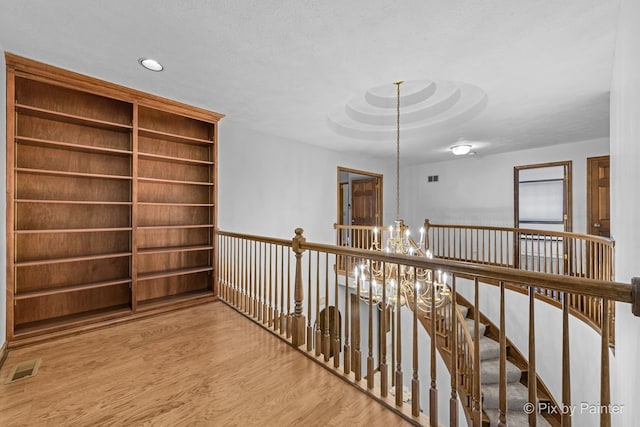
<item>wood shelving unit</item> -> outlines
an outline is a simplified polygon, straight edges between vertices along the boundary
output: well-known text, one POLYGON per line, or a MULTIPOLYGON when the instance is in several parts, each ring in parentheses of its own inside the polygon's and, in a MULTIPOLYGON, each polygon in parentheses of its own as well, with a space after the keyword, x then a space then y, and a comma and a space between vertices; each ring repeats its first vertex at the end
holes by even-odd
POLYGON ((217 123, 224 116, 156 97, 7 54, 8 149, 7 156, 8 338, 12 341, 109 321, 128 316, 132 318, 141 310, 167 309, 214 298, 217 123))
POLYGON ((141 106, 138 111, 138 197, 136 233, 137 239, 137 303, 146 307, 163 304, 183 294, 197 294, 211 288, 214 258, 213 236, 215 199, 214 188, 215 183, 213 166, 215 162, 214 128, 212 124, 152 108, 141 106), (164 242, 160 247, 156 244, 149 234, 160 235, 159 239, 164 242), (190 235, 181 234, 186 230, 192 230, 190 235))

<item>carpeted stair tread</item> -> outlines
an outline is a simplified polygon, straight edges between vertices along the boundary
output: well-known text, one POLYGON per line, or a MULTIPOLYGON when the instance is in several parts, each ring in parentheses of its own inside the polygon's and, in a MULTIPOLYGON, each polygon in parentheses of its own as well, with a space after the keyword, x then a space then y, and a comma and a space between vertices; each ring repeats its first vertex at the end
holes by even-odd
POLYGON ((480 361, 491 359, 498 358, 500 354, 500 346, 498 342, 490 338, 485 336, 481 336, 480 341, 480 361))
MULTIPOLYGON (((466 324, 473 340, 474 337, 474 319, 468 319, 469 318, 465 319, 466 324)), ((479 322, 479 334, 481 338, 484 335, 486 327, 487 326, 479 322)))
MULTIPOLYGON (((498 383, 500 378, 499 363, 499 358, 482 361, 481 366, 481 381, 483 385, 488 384, 498 383)), ((521 375, 521 370, 507 359, 506 364, 506 371, 507 383, 514 383, 519 382, 521 375)))
MULTIPOLYGON (((521 410, 528 401, 528 392, 527 387, 518 382, 519 383, 507 383, 507 396, 508 408, 515 410, 521 410)), ((493 384, 482 384, 483 408, 495 409, 499 407, 499 383, 493 384)))
MULTIPOLYGON (((523 412, 525 411, 512 409, 513 410, 507 410, 506 417, 507 425, 510 427, 525 427, 529 426, 528 415, 523 412)), ((486 409, 485 412, 490 421, 490 426, 497 426, 499 422, 499 409, 486 409)), ((536 419, 537 426, 543 426, 545 427, 550 425, 539 413, 536 419)))

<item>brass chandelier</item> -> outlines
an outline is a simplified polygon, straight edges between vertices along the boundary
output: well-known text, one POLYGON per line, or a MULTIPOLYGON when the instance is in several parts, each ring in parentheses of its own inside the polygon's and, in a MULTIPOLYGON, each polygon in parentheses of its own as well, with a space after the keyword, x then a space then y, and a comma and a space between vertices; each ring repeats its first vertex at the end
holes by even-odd
MULTIPOLYGON (((431 269, 417 268, 404 265, 377 261, 367 260, 355 266, 354 271, 355 284, 361 299, 368 303, 375 304, 382 308, 401 306, 410 301, 421 311, 425 313, 430 313, 434 307, 441 307, 450 300, 450 292, 447 283, 447 274, 440 271, 435 272, 431 269)), ((396 219, 393 225, 388 227, 389 235, 383 247, 379 238, 380 230, 373 228, 373 242, 370 249, 376 251, 384 251, 391 254, 423 256, 432 258, 431 252, 425 248, 425 228, 420 228, 420 239, 418 243, 413 240, 409 229, 400 218, 400 86, 403 81, 394 82, 397 88, 396 121, 396 219)))

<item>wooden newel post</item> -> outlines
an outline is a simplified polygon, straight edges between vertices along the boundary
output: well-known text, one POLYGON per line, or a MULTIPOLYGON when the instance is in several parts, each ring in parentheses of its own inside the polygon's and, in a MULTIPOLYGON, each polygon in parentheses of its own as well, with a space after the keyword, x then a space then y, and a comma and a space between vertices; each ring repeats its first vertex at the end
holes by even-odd
POLYGON ((298 227, 295 231, 295 236, 292 241, 292 248, 295 254, 296 259, 295 272, 294 295, 294 300, 295 304, 294 308, 294 312, 292 320, 292 343, 296 348, 304 344, 305 344, 305 317, 303 313, 303 309, 304 291, 302 277, 302 255, 305 250, 300 248, 300 244, 306 242, 306 240, 302 235, 303 229, 298 227))
POLYGON ((424 230, 424 243, 425 251, 429 250, 430 246, 429 237, 430 221, 428 218, 424 220, 424 226, 423 224, 424 230))

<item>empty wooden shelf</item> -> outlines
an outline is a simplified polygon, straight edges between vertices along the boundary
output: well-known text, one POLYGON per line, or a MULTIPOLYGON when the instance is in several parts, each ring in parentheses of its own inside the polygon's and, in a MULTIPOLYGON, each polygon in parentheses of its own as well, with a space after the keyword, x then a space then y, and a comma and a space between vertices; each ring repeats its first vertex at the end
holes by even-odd
POLYGON ((6 53, 8 115, 7 144, 8 302, 8 339, 13 342, 125 319, 215 298, 215 265, 217 125, 222 115, 108 83, 6 53))

